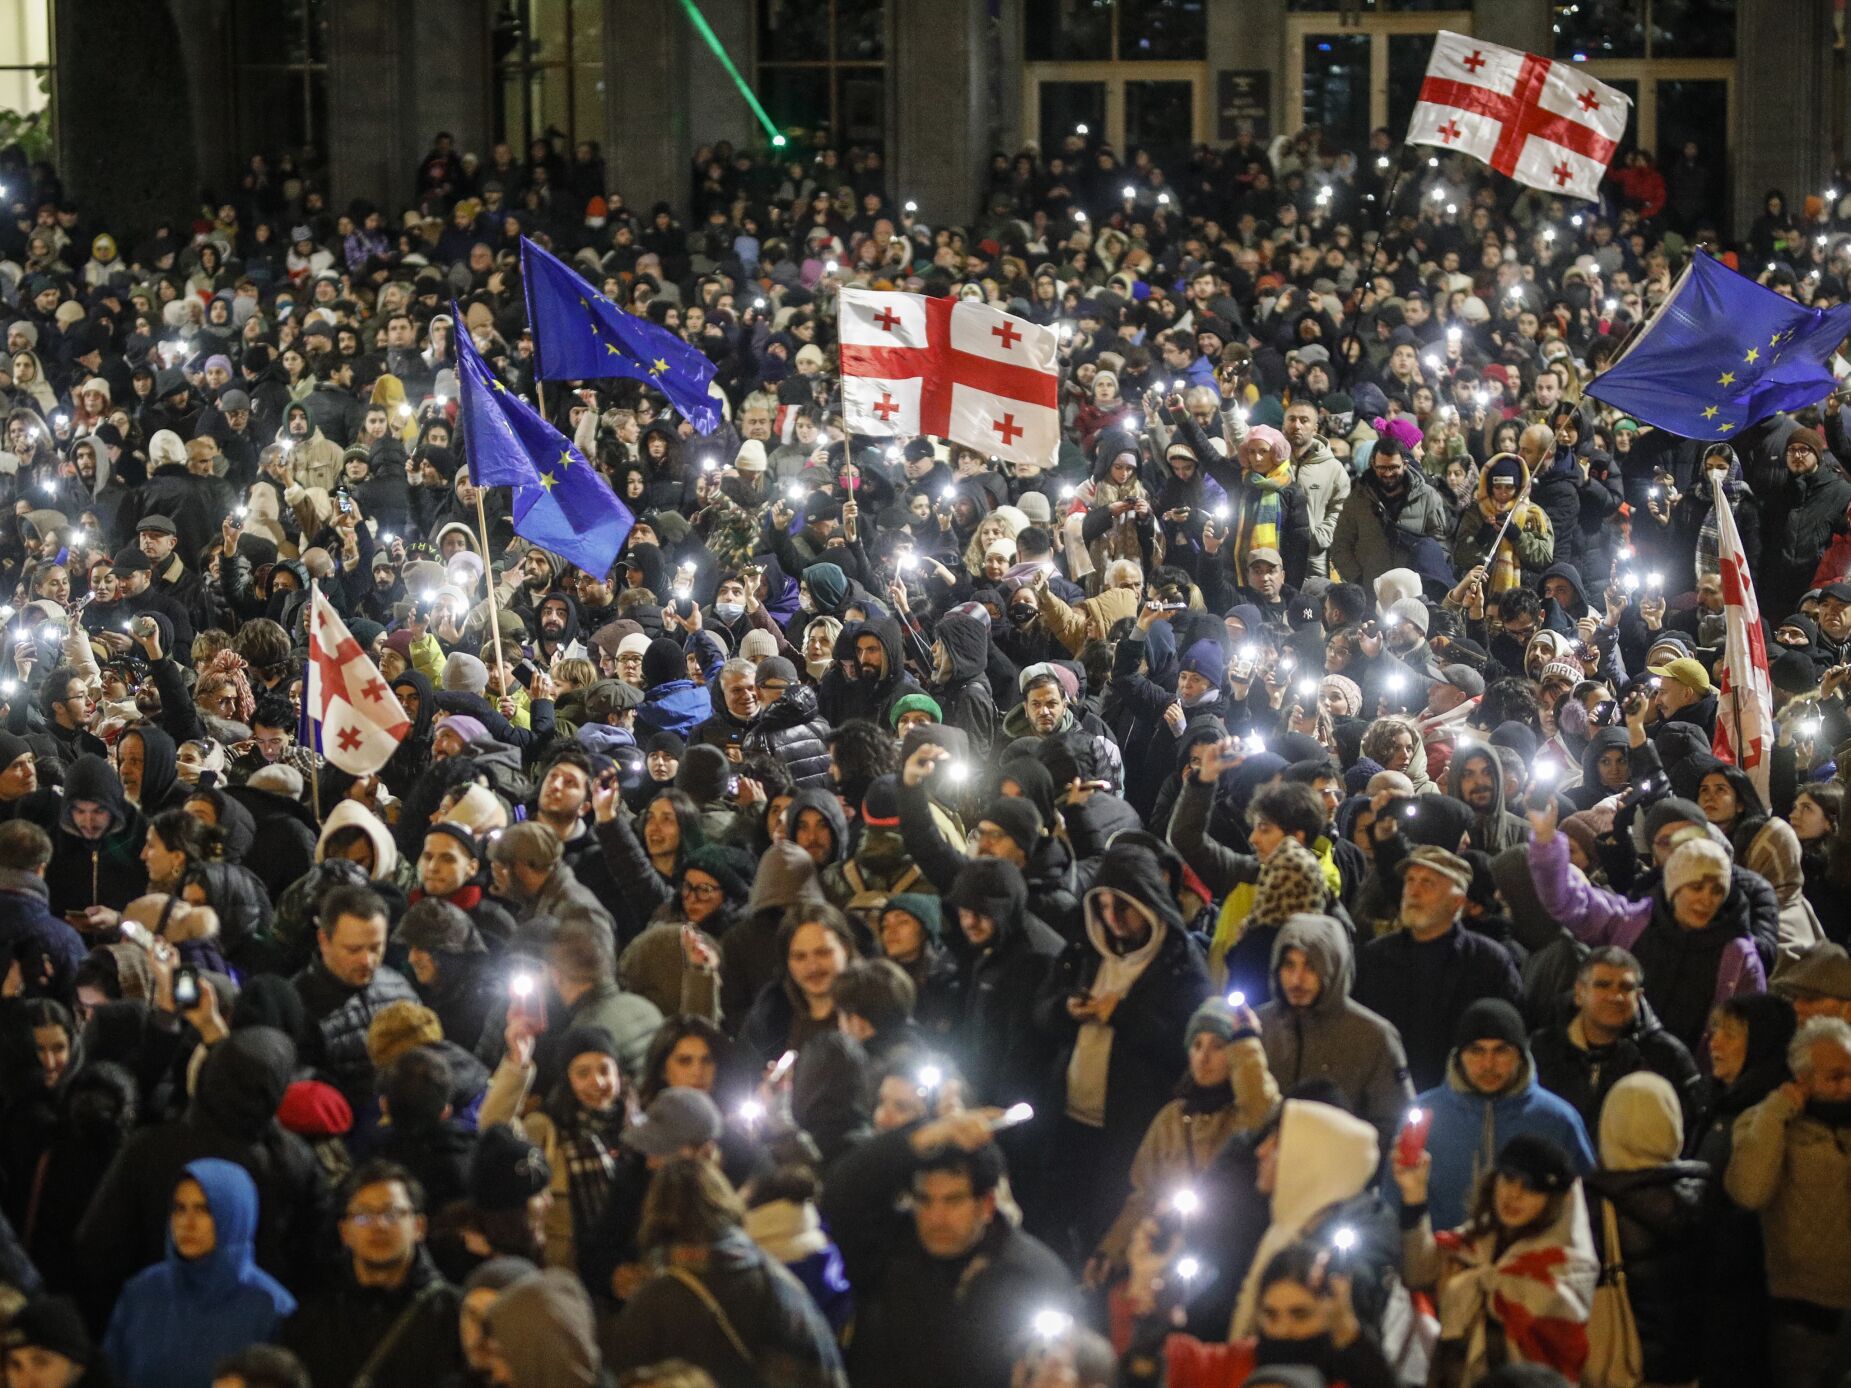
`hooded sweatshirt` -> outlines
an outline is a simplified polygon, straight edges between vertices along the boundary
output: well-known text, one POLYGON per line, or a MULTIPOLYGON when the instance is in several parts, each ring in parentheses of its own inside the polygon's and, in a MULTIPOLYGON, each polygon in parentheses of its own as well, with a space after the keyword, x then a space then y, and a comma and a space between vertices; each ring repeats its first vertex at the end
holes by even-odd
POLYGON ((1268 1068, 1286 1091, 1306 1081, 1323 1079, 1337 1086, 1350 1110, 1374 1126, 1385 1150, 1414 1096, 1400 1035, 1388 1021, 1350 998, 1355 969, 1348 932, 1332 916, 1297 913, 1284 922, 1273 942, 1271 969, 1272 1000, 1258 1009, 1268 1068), (1279 988, 1278 973, 1288 950, 1300 949, 1322 983, 1317 999, 1307 1007, 1292 1007, 1279 988))
POLYGON ((200 1158, 185 1165, 185 1175, 202 1187, 215 1227, 213 1250, 195 1260, 181 1257, 169 1232, 164 1260, 133 1277, 117 1300, 102 1347, 125 1382, 144 1388, 211 1388, 217 1361, 248 1346, 272 1340, 279 1325, 296 1307, 295 1297, 254 1262, 254 1242, 258 1219, 258 1193, 252 1178, 240 1165, 218 1158, 200 1158))
POLYGON ((1454 753, 1448 771, 1447 794, 1463 803, 1462 783, 1465 770, 1473 761, 1488 761, 1493 789, 1490 806, 1482 810, 1468 804, 1474 816, 1469 831, 1470 846, 1492 854, 1526 842, 1531 834, 1527 822, 1506 809, 1502 769, 1498 758, 1490 747, 1479 743, 1454 753))
POLYGON ((517 1281, 493 1302, 487 1320, 499 1351, 521 1388, 588 1388, 598 1382, 600 1365, 595 1322, 590 1299, 576 1276, 557 1267, 517 1281))
POLYGON ((46 874, 52 912, 60 914, 97 903, 119 910, 147 890, 146 870, 139 857, 145 830, 144 817, 128 803, 116 772, 102 757, 85 755, 73 762, 65 776, 53 857, 46 874), (110 813, 110 825, 100 840, 86 840, 78 833, 71 818, 71 808, 80 800, 102 804, 110 813))

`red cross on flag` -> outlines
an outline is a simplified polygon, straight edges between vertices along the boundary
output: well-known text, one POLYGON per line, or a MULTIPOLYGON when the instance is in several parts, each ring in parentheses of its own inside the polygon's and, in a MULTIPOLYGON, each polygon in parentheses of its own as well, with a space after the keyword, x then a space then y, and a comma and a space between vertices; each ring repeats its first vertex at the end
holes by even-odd
POLYGON ((334 765, 356 777, 376 773, 390 758, 412 726, 401 703, 318 587, 313 594, 306 704, 317 722, 321 752, 334 765))
POLYGON ((1600 182, 1625 131, 1630 100, 1622 92, 1590 77, 1577 66, 1444 31, 1438 32, 1406 141, 1463 151, 1522 184, 1574 198, 1596 201, 1600 182))
POLYGON ((1714 755, 1743 769, 1767 804, 1770 791, 1771 756, 1776 740, 1771 679, 1764 629, 1748 561, 1720 470, 1709 474, 1718 532, 1717 549, 1724 604, 1725 636, 1723 652, 1717 666, 1718 710, 1711 749, 1714 755))
POLYGON ((912 294, 844 288, 838 300, 844 423, 851 432, 877 436, 934 435, 1008 461, 1052 466, 1060 442, 1056 332, 979 303, 912 294))

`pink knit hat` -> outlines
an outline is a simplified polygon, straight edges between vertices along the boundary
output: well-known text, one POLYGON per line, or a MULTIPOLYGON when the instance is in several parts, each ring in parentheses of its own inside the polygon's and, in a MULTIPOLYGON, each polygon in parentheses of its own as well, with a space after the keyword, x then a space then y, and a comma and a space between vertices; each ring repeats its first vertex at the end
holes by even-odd
POLYGON ((1248 437, 1265 442, 1278 461, 1285 461, 1290 455, 1290 446, 1284 435, 1277 429, 1269 425, 1256 425, 1249 430, 1248 437))

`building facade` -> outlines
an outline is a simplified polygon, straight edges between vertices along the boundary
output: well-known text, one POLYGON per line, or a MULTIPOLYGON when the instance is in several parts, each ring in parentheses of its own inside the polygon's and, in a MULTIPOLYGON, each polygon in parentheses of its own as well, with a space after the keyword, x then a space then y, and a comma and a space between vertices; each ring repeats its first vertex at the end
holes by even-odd
POLYGON ((1202 142, 1225 143, 1243 122, 1263 136, 1314 125, 1355 146, 1372 128, 1405 129, 1434 33, 1444 28, 1580 63, 1635 101, 1628 139, 1666 161, 1690 142, 1717 168, 1735 226, 1746 226, 1770 187, 1794 197, 1824 188, 1845 141, 1845 53, 1834 27, 1834 0, 15 0, 17 32, 0 25, 0 92, 29 102, 31 68, 48 64, 60 163, 76 196, 165 211, 234 182, 250 152, 297 152, 342 202, 358 196, 392 208, 410 199, 412 171, 440 128, 474 152, 505 139, 520 155, 534 138, 595 143, 630 206, 687 201, 691 156, 716 139, 762 148, 770 136, 726 66, 751 87, 769 120, 804 158, 813 131, 882 150, 896 195, 917 202, 928 220, 964 220, 974 212, 992 152, 1050 151, 1079 129, 1124 153, 1147 147, 1161 163, 1202 142))

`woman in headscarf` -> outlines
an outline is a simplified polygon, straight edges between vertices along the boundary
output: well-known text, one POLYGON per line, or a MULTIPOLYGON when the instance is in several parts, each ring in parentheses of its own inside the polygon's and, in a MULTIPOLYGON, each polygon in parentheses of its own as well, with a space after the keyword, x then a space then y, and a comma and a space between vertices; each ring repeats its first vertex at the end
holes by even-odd
POLYGON ((116 748, 116 768, 126 796, 147 818, 184 803, 187 788, 177 778, 177 746, 172 737, 159 727, 143 725, 127 729, 118 740, 116 748))
POLYGON ((1077 489, 1068 519, 1063 526, 1070 569, 1075 578, 1083 578, 1089 595, 1097 595, 1104 586, 1107 565, 1121 558, 1138 564, 1146 571, 1161 561, 1162 550, 1151 499, 1139 476, 1139 453, 1137 439, 1119 432, 1101 434, 1092 479, 1077 489))
POLYGON ((1772 977, 1777 980, 1811 948, 1826 941, 1823 927, 1804 891, 1803 847, 1792 826, 1784 819, 1768 818, 1749 841, 1743 864, 1769 881, 1780 904, 1777 951, 1772 977))

